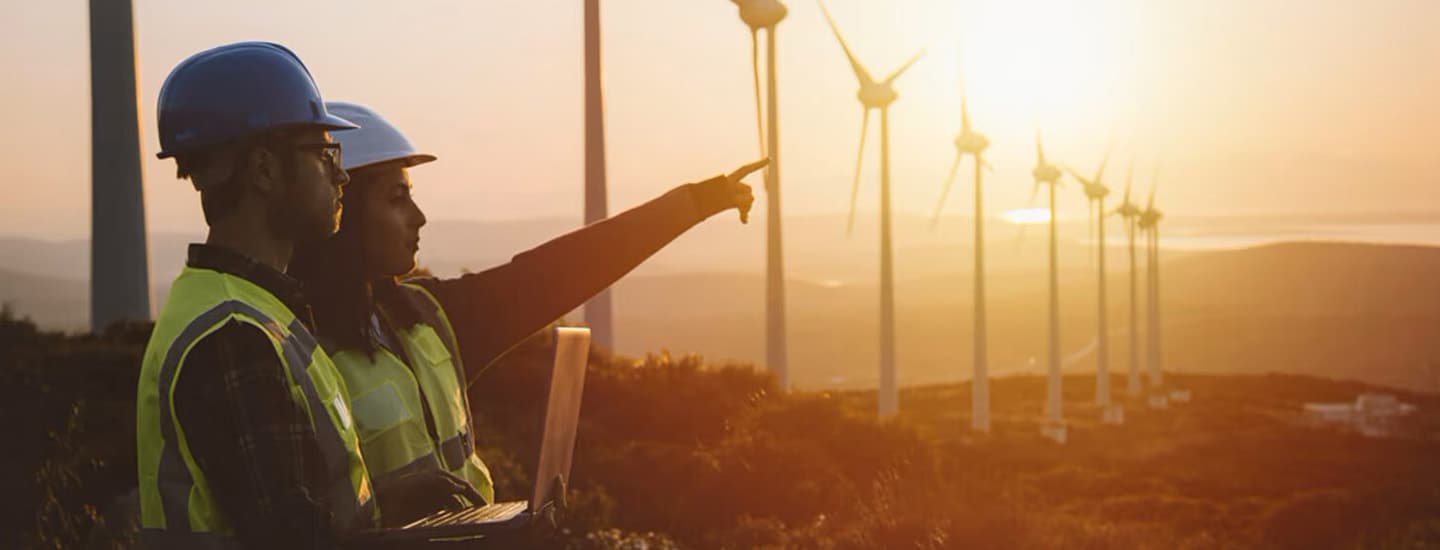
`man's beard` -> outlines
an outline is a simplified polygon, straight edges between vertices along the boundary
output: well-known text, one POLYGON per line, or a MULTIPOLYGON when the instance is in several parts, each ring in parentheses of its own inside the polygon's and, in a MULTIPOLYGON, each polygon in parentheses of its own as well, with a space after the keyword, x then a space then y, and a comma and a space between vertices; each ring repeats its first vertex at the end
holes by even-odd
POLYGON ((308 204, 294 179, 290 179, 287 183, 285 192, 275 198, 270 210, 274 215, 271 219, 271 230, 277 236, 291 241, 297 246, 309 246, 319 244, 334 234, 338 227, 337 214, 333 209, 326 209, 324 215, 306 208, 308 204))

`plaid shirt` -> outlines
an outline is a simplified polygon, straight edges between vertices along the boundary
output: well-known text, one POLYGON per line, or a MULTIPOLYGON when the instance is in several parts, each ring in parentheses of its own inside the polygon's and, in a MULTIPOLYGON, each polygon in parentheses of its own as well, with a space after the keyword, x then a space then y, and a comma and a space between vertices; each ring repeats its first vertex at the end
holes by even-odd
MULTIPOLYGON (((329 527, 329 507, 325 500, 325 468, 313 428, 302 406, 292 399, 283 364, 265 333, 252 325, 231 321, 199 340, 187 355, 174 392, 175 410, 192 454, 241 542, 249 547, 290 548, 317 548, 334 546, 329 527)), ((302 319, 310 321, 309 310, 300 296, 297 282, 268 266, 218 247, 191 244, 188 266, 213 270, 245 278, 276 296, 302 319)))

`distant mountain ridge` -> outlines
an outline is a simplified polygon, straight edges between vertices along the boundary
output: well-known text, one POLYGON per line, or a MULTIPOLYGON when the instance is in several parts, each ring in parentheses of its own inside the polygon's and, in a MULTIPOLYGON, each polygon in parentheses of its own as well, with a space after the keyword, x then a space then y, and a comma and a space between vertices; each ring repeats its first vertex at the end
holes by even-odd
MULTIPOLYGON (((1409 388, 1440 390, 1440 284, 1440 247, 1301 242, 1242 249, 1170 254, 1163 268, 1165 366, 1183 372, 1285 372, 1334 377, 1409 388)), ((739 264, 723 246, 707 246, 728 236, 722 227, 717 235, 690 234, 616 286, 617 351, 633 356, 661 350, 702 353, 713 360, 763 364, 763 280, 758 271, 739 264), (730 269, 698 270, 697 266, 729 263, 730 269)), ((843 243, 819 252, 792 247, 804 267, 793 269, 788 285, 791 372, 797 384, 806 387, 860 388, 874 385, 877 348, 875 265, 872 255, 847 255, 843 243)), ((897 249, 898 355, 902 385, 949 383, 969 378, 971 345, 969 260, 959 244, 897 249)), ((1036 372, 1046 344, 1043 246, 994 247, 989 275, 992 371, 998 374, 1036 372)), ((88 321, 88 287, 83 278, 41 276, 0 267, 0 301, 45 326, 81 330, 88 321)), ((1095 341, 1094 273, 1084 248, 1071 243, 1062 257, 1062 351, 1069 355, 1095 341)), ((1123 249, 1110 249, 1111 371, 1128 369, 1128 284, 1123 249)), ((527 236, 491 229, 505 238, 473 240, 476 253, 528 247, 554 235, 557 225, 536 224, 527 236)), ((422 243, 444 255, 469 250, 470 240, 439 237, 481 230, 444 227, 422 243)), ((1076 361, 1070 371, 1094 370, 1093 356, 1076 361)), ((184 240, 166 260, 178 271, 184 240)), ((55 265, 55 259, 37 256, 38 265, 55 265)), ((494 264, 510 254, 494 252, 494 264)), ((161 297, 165 282, 154 286, 161 297)))

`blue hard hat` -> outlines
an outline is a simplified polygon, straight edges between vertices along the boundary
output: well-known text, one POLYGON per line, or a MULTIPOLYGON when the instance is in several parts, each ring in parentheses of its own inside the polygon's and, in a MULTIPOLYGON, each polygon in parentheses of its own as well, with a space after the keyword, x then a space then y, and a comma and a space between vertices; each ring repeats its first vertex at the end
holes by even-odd
POLYGON ((354 123, 328 113, 315 82, 301 60, 290 50, 280 45, 267 42, 241 42, 224 45, 194 54, 176 66, 162 85, 158 102, 158 122, 161 150, 157 157, 166 158, 279 128, 297 126, 313 126, 333 130, 358 128, 354 123))

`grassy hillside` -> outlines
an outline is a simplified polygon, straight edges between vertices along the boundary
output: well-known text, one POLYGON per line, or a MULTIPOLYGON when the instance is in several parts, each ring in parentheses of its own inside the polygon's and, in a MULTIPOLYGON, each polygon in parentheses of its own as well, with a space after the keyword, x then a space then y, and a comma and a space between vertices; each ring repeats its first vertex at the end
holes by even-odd
MULTIPOLYGON (((693 356, 650 355, 640 360, 593 353, 584 398, 571 505, 559 529, 529 532, 512 545, 581 548, 1355 548, 1410 548, 1440 545, 1439 396, 1399 392, 1399 397, 1420 407, 1399 439, 1374 439, 1298 425, 1296 413, 1305 400, 1350 400, 1367 385, 1297 376, 1183 376, 1176 383, 1195 392, 1195 402, 1160 412, 1127 403, 1127 426, 1097 426, 1083 376, 1066 380, 1067 412, 1073 420, 1071 444, 1060 448, 1037 436, 1041 379, 1027 376, 1002 378, 993 384, 997 426, 992 437, 968 433, 968 385, 911 387, 902 394, 902 416, 890 423, 873 421, 873 392, 778 393, 769 377, 743 365, 713 365, 693 356)), ((0 546, 69 548, 108 540, 122 516, 112 513, 114 499, 134 483, 133 384, 147 327, 120 327, 99 337, 74 337, 38 331, 30 324, 0 314, 0 400, 5 418, 23 419, 3 470, 0 546)), ((539 365, 545 363, 544 341, 532 341, 485 374, 471 392, 484 454, 497 475, 501 499, 523 496, 538 411, 539 365)))

